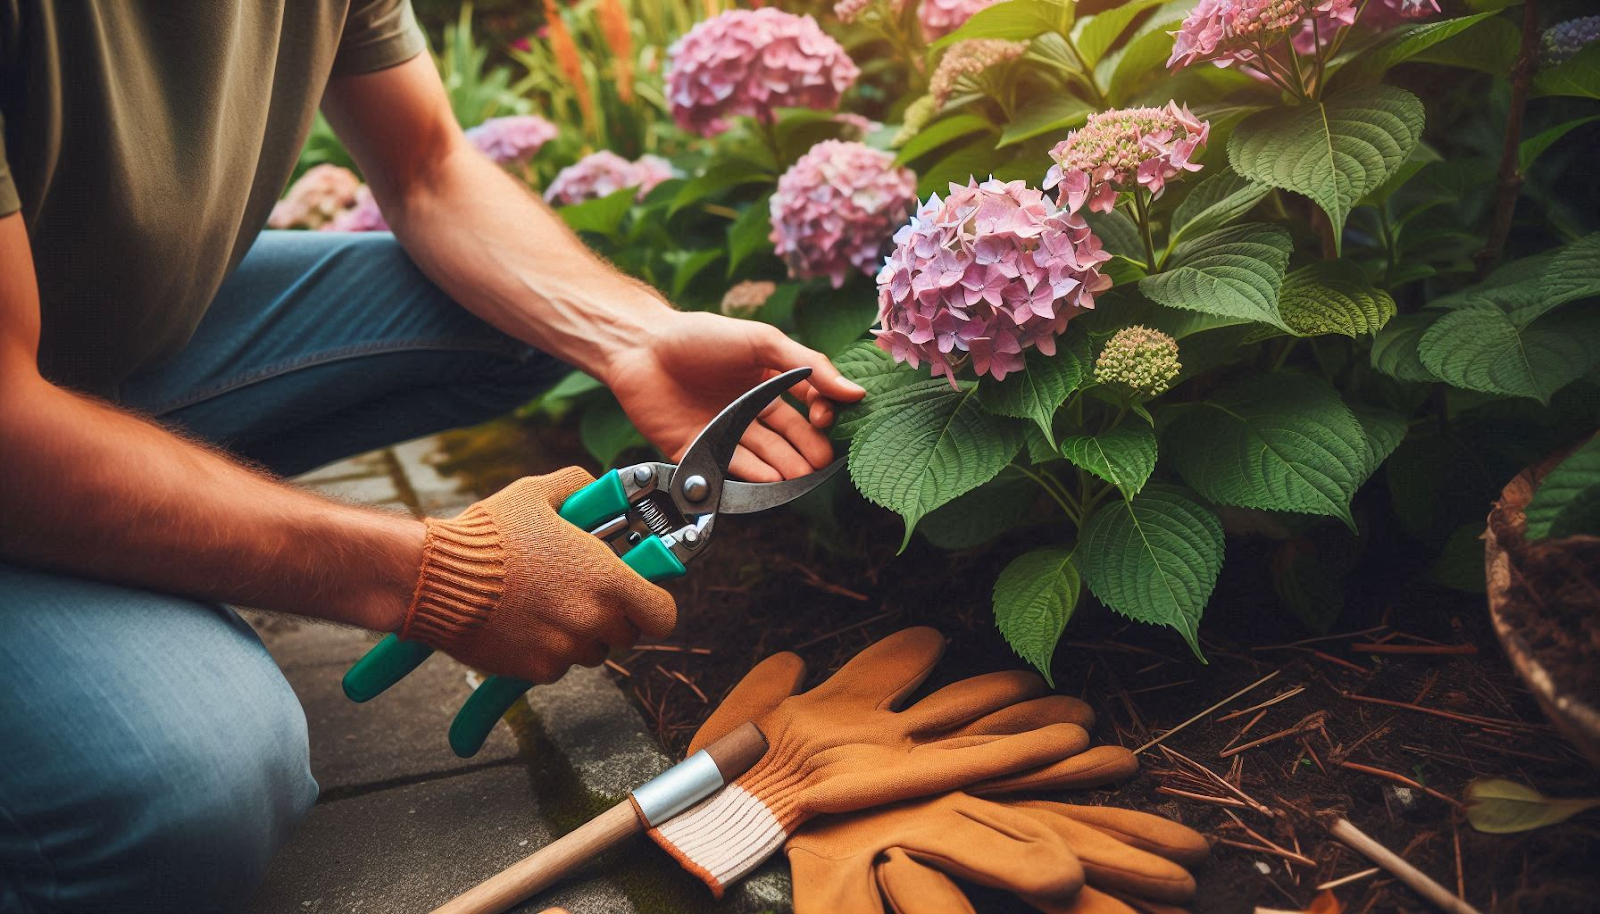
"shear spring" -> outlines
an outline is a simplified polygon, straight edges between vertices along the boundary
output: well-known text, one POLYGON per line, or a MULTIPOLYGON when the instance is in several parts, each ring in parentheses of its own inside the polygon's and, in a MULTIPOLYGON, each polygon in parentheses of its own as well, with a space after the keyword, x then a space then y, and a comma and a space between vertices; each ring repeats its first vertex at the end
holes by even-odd
POLYGON ((663 536, 671 532, 673 528, 672 522, 659 506, 647 499, 636 503, 635 507, 640 517, 648 528, 656 535, 663 536))

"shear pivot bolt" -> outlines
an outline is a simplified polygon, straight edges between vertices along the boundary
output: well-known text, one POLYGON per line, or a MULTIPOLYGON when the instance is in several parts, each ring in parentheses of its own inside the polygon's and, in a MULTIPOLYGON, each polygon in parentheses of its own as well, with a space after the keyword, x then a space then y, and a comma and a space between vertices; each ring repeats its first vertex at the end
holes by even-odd
POLYGON ((698 544, 701 538, 700 532, 697 528, 690 527, 683 532, 682 538, 685 543, 692 547, 698 544))
POLYGON ((653 477, 653 473, 649 467, 643 466, 638 466, 633 469, 632 475, 634 482, 637 486, 643 486, 648 484, 653 477))
POLYGON ((705 499, 709 493, 709 486, 707 480, 701 475, 691 475, 683 482, 682 489, 684 495, 690 502, 699 502, 705 499))

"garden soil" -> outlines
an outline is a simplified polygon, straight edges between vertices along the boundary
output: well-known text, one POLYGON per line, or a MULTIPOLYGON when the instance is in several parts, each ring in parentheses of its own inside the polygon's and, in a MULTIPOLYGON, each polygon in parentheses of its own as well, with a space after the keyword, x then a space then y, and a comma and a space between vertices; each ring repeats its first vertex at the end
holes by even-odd
MULTIPOLYGON (((1327 835, 1323 822, 1341 815, 1488 914, 1593 912, 1600 889, 1600 812, 1522 834, 1490 835, 1473 830, 1458 803, 1473 777, 1508 778, 1552 796, 1600 796, 1600 779, 1552 730, 1515 677, 1493 637, 1482 597, 1428 584, 1425 559, 1384 538, 1381 513, 1367 512, 1377 530, 1367 553, 1388 558, 1349 581, 1349 602, 1332 635, 1316 640, 1273 595, 1266 574, 1270 541, 1231 537, 1225 568, 1201 630, 1203 665, 1170 630, 1130 623, 1089 600, 1078 607, 1054 656, 1055 688, 1089 701, 1099 716, 1096 738, 1135 748, 1271 673, 1275 677, 1141 754, 1144 772, 1131 782, 1072 800, 1145 810, 1180 820, 1214 839, 1214 854, 1194 872, 1201 890, 1194 911, 1306 910, 1326 882, 1355 877, 1331 889, 1344 912, 1419 912, 1432 910, 1407 888, 1368 862, 1327 835)), ((794 650, 807 660, 813 685, 870 642, 908 625, 934 625, 950 639, 945 658, 925 690, 974 673, 1023 666, 994 629, 989 590, 1010 556, 1051 540, 1048 526, 1015 531, 983 548, 946 555, 917 538, 897 557, 902 528, 894 515, 853 504, 840 526, 815 502, 767 515, 719 518, 713 553, 673 587, 681 620, 671 642, 620 654, 607 664, 671 753, 679 753, 716 703, 757 660, 779 650, 794 650)), ((570 429, 530 429, 505 421, 450 437, 453 467, 486 492, 532 469, 588 462, 570 429)), ((972 889, 981 912, 1029 911, 1006 897, 972 889)))

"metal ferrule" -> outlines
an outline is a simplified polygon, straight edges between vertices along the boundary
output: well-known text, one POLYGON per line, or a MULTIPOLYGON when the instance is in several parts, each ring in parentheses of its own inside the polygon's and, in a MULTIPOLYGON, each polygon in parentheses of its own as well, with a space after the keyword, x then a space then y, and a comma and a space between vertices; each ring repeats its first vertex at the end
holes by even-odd
POLYGON ((723 776, 711 757, 705 750, 701 750, 632 791, 632 796, 640 812, 649 826, 655 827, 709 796, 724 786, 723 776))

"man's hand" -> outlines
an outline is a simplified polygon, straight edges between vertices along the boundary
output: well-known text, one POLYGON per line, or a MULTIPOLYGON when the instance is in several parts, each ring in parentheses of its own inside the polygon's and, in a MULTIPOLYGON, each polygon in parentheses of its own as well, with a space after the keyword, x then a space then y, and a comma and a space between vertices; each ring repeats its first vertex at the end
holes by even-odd
POLYGON ((750 481, 769 482, 799 477, 826 466, 833 458, 832 445, 823 431, 834 419, 833 402, 859 400, 866 391, 842 376, 823 355, 798 344, 770 325, 704 313, 661 312, 655 333, 641 341, 637 351, 619 359, 605 380, 639 431, 673 460, 679 460, 702 428, 730 402, 760 382, 792 367, 812 367, 813 375, 790 391, 807 408, 808 416, 781 400, 775 401, 745 433, 730 465, 730 474, 750 481))

